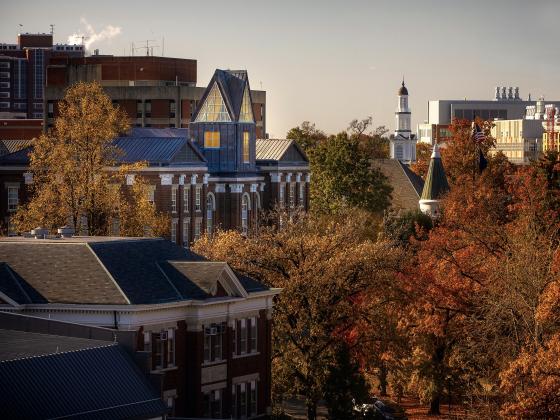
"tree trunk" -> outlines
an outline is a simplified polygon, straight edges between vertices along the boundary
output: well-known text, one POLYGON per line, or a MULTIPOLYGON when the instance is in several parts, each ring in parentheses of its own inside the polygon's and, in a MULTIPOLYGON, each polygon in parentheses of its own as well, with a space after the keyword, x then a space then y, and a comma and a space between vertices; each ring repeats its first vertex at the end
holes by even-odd
POLYGON ((438 394, 439 395, 434 395, 431 399, 430 404, 430 408, 428 414, 429 415, 440 415, 440 395, 438 394))
POLYGON ((380 396, 387 396, 387 382, 388 370, 385 364, 383 363, 382 363, 379 370, 379 386, 380 396))
POLYGON ((311 401, 307 402, 307 416, 308 420, 315 420, 317 415, 317 402, 315 401, 311 401))

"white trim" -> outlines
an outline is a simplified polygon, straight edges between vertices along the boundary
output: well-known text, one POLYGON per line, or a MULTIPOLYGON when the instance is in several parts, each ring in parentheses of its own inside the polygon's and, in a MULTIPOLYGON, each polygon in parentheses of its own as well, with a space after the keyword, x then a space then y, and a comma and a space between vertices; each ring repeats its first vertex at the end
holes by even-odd
POLYGON ((272 173, 270 174, 271 180, 271 182, 276 183, 281 182, 282 173, 272 173))
POLYGON ((289 171, 286 175, 286 182, 291 182, 292 173, 290 172, 289 171))
POLYGON ((232 193, 242 193, 243 191, 244 184, 229 184, 230 189, 232 193))
POLYGON ((159 176, 161 180, 161 185, 172 185, 173 181, 173 174, 160 174, 159 176))
POLYGON ((305 176, 305 181, 306 183, 310 183, 311 174, 309 173, 308 172, 305 176))
POLYGON ((300 172, 299 171, 296 175, 296 182, 299 183, 301 182, 302 173, 300 172))
POLYGON ((33 173, 31 172, 25 172, 23 175, 24 179, 24 183, 27 185, 33 184, 33 173))
POLYGON ((260 176, 262 177, 210 177, 209 180, 211 182, 232 182, 230 183, 239 182, 247 182, 245 183, 260 181, 264 181, 264 177, 260 176))
POLYGON ((204 174, 203 177, 203 184, 207 185, 208 183, 209 178, 210 174, 206 173, 208 174, 204 174))
POLYGON ((198 174, 192 174, 191 177, 191 185, 196 185, 197 183, 196 181, 198 177, 198 174))
POLYGON ((260 185, 260 190, 262 193, 265 189, 266 184, 265 182, 261 182, 260 185))
POLYGON ((257 166, 258 170, 261 172, 267 172, 272 173, 280 171, 289 171, 294 172, 299 171, 306 172, 310 170, 310 166, 257 166))
POLYGON ((215 184, 215 192, 218 193, 225 193, 226 191, 226 184, 222 183, 219 183, 215 184))
POLYGON ((135 174, 128 174, 125 176, 126 180, 126 185, 130 186, 133 185, 134 185, 135 179, 135 174))
POLYGON ((257 192, 258 184, 251 184, 250 187, 250 192, 253 193, 257 192))
MULTIPOLYGON (((165 167, 147 167, 139 169, 137 172, 141 173, 144 172, 172 172, 176 174, 179 172, 206 172, 209 168, 205 166, 188 167, 190 166, 167 166, 165 167)), ((7 167, 0 167, 0 170, 10 169, 9 170, 19 169, 26 170, 30 167, 7 167)), ((122 168, 112 166, 114 167, 105 167, 104 170, 113 171, 118 171, 122 168)))
POLYGON ((179 185, 183 185, 185 184, 185 180, 186 176, 185 174, 181 174, 183 175, 179 175, 179 185))
MULTIPOLYGON (((0 299, 7 303, 8 304, 17 308, 21 307, 22 306, 2 292, 0 290, 0 299)), ((18 284, 19 286, 19 283, 18 284)))

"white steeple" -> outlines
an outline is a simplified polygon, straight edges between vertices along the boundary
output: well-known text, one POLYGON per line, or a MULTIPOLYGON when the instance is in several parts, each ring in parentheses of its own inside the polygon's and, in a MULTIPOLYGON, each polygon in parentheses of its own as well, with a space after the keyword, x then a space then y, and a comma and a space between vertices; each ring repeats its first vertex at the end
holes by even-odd
POLYGON ((392 159, 397 159, 404 162, 410 162, 415 161, 416 155, 416 140, 411 131, 411 111, 408 102, 408 92, 403 78, 402 84, 398 92, 398 98, 397 109, 395 113, 396 121, 396 126, 394 135, 390 142, 390 155, 392 159))

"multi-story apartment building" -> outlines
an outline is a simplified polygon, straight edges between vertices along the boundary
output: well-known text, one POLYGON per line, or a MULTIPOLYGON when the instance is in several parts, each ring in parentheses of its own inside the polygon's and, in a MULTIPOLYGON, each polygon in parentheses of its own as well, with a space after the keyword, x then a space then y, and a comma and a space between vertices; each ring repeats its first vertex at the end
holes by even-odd
POLYGON ((133 332, 136 341, 130 343, 132 353, 141 352, 147 370, 153 375, 171 416, 195 418, 255 418, 270 415, 271 353, 271 318, 274 298, 281 290, 267 287, 250 278, 235 273, 225 262, 209 262, 166 240, 142 238, 45 237, 43 231, 35 229, 35 238, 0 238, 0 310, 53 320, 70 322, 87 326, 108 328, 115 331, 115 340, 121 331, 133 332))
MULTIPOLYGON (((152 186, 151 199, 159 210, 169 214, 171 222, 169 239, 185 247, 205 233, 212 233, 216 228, 240 230, 247 234, 258 226, 260 214, 278 206, 292 212, 309 209, 309 160, 293 140, 277 139, 257 139, 257 127, 247 71, 216 71, 192 115, 189 129, 133 128, 128 135, 115 139, 114 143, 122 152, 118 163, 147 162, 149 166, 137 174, 147 179, 152 186)), ((11 232, 9 220, 14 211, 27 200, 28 188, 33 181, 28 169, 31 144, 27 148, 0 156, 0 217, 4 223, 4 231, 11 232)), ((135 175, 131 174, 125 181, 131 185, 134 181, 135 175)))

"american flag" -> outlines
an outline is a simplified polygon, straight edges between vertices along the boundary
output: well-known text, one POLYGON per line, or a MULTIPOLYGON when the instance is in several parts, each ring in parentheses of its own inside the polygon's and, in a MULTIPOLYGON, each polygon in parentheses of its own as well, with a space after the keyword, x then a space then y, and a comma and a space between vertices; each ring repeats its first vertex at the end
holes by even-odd
POLYGON ((481 129, 477 123, 473 122, 472 131, 472 138, 474 142, 479 143, 485 140, 486 138, 484 133, 481 129))

